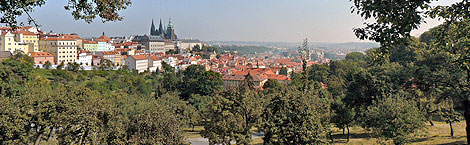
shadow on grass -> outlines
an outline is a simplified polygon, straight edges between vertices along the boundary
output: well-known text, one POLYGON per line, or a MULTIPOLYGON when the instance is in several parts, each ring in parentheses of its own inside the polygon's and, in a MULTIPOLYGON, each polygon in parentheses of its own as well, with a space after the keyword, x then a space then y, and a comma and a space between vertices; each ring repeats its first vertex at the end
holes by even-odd
MULTIPOLYGON (((347 134, 336 134, 331 136, 334 138, 334 142, 337 143, 347 143, 347 134)), ((371 138, 371 134, 369 133, 351 133, 350 136, 350 140, 353 139, 367 138, 371 138)))
POLYGON ((466 144, 466 141, 456 141, 454 142, 442 144, 438 144, 441 145, 461 145, 466 144))
MULTIPOLYGON (((452 137, 448 136, 441 136, 435 135, 433 136, 424 137, 420 138, 416 138, 411 140, 411 143, 415 143, 424 142, 428 141, 432 139, 437 140, 435 139, 442 138, 454 140, 460 140, 466 137, 464 136, 456 136, 452 137)), ((449 145, 462 144, 466 144, 466 142, 462 141, 455 141, 455 142, 439 144, 439 143, 436 144, 443 145, 449 145)))

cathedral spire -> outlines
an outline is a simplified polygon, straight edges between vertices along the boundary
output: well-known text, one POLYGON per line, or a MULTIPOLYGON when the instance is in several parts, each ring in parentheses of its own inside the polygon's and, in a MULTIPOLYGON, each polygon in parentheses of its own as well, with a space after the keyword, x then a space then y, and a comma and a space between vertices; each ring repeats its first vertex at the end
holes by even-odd
POLYGON ((163 38, 164 32, 165 31, 163 27, 161 18, 160 17, 159 29, 159 33, 163 38))
POLYGON ((155 28, 154 21, 152 18, 152 22, 150 30, 150 35, 156 35, 155 28))

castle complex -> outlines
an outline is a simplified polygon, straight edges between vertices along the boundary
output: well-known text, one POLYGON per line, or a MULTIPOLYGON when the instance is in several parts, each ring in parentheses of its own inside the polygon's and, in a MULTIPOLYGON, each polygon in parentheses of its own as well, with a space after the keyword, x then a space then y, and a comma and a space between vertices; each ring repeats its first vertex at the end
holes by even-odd
POLYGON ((177 40, 178 39, 176 33, 175 35, 175 30, 170 17, 169 19, 169 23, 166 29, 163 27, 161 19, 160 20, 159 26, 158 29, 155 27, 153 19, 152 22, 150 31, 150 35, 153 36, 159 36, 165 39, 173 40, 177 40))

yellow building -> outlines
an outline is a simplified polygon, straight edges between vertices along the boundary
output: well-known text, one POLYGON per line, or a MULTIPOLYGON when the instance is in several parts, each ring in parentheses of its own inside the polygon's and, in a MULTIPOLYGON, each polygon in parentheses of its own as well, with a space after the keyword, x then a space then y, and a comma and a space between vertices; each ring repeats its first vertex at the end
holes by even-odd
POLYGON ((54 55, 56 64, 60 64, 62 61, 65 64, 76 62, 77 62, 77 47, 78 45, 75 39, 70 38, 56 37, 44 37, 46 38, 41 38, 39 41, 39 49, 42 50, 46 51, 54 55))
POLYGON ((16 40, 22 40, 22 42, 28 44, 28 51, 31 52, 39 52, 39 35, 29 31, 18 31, 16 32, 15 33, 14 31, 16 40))
POLYGON ((22 34, 20 34, 21 36, 17 37, 13 34, 9 32, 3 31, 0 36, 0 50, 3 51, 9 51, 13 54, 16 50, 21 51, 26 54, 27 53, 29 52, 28 47, 29 44, 28 43, 24 43, 23 39, 22 41, 22 34))

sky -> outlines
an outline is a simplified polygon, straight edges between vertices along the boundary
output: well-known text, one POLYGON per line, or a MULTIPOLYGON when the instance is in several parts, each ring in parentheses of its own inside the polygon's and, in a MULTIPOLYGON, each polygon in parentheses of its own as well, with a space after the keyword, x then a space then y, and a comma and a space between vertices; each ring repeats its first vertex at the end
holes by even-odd
MULTIPOLYGON (((91 25, 81 20, 74 20, 70 12, 62 8, 67 4, 67 0, 48 0, 44 6, 36 8, 32 15, 41 26, 42 30, 60 33, 76 33, 83 37, 99 37, 104 31, 107 36, 124 36, 149 34, 152 18, 158 27, 159 20, 162 19, 163 23, 168 24, 169 17, 171 17, 177 34, 179 38, 193 38, 208 41, 216 40, 225 41, 253 41, 276 42, 299 42, 306 37, 311 42, 331 42, 335 43, 346 42, 359 42, 352 31, 353 27, 363 27, 363 19, 355 14, 350 14, 350 8, 353 4, 348 0, 132 0, 132 5, 119 13, 124 17, 124 21, 102 23, 100 19, 96 19, 91 25)), ((422 25, 420 29, 412 32, 416 36, 440 23, 439 21, 427 19, 427 23, 422 25)), ((451 4, 457 0, 441 0, 434 4, 451 4)), ((22 16, 19 20, 26 20, 22 16)))

